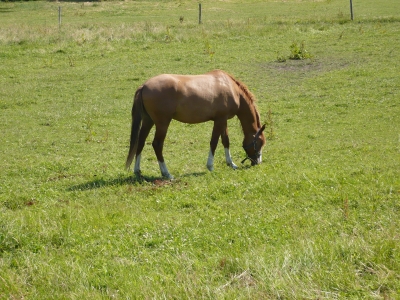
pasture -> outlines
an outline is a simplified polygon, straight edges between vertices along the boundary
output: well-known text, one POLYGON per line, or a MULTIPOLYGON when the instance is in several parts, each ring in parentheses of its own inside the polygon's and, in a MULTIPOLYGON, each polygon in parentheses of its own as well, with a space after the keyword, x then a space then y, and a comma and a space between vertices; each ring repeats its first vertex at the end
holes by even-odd
POLYGON ((353 0, 354 21, 350 21, 349 2, 345 0, 264 1, 242 0, 202 2, 202 24, 198 25, 198 1, 51 2, 0 2, 0 299, 399 299, 400 290, 400 1, 353 0), (246 156, 241 146, 243 136, 237 117, 229 121, 232 158, 239 168, 235 171, 226 166, 222 143, 217 146, 214 172, 209 172, 206 167, 212 123, 189 125, 172 122, 165 142, 164 156, 175 181, 162 180, 151 144, 151 132, 142 155, 142 170, 148 181, 138 182, 124 167, 129 144, 132 100, 135 90, 148 78, 161 73, 200 74, 214 69, 223 69, 245 83, 256 97, 267 140, 262 164, 254 167, 239 162, 246 156), (62 8, 61 27, 58 23, 58 6, 62 8))

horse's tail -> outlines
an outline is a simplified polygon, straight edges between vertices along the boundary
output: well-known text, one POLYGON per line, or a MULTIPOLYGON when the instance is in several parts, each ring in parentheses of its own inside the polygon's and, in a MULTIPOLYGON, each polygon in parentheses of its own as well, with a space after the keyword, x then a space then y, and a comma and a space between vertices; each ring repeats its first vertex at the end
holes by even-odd
POLYGON ((142 91, 143 85, 137 89, 134 98, 134 103, 132 109, 132 122, 130 142, 130 147, 127 158, 125 166, 127 170, 128 170, 135 156, 137 150, 139 135, 140 128, 142 123, 143 105, 142 91))

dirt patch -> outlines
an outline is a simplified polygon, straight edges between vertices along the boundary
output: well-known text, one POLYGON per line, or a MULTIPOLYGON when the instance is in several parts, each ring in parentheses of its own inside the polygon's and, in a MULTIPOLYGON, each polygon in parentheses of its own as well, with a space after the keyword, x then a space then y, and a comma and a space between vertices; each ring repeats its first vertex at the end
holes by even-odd
POLYGON ((155 186, 160 187, 168 185, 172 185, 173 183, 173 181, 169 180, 160 179, 156 179, 151 183, 155 186))
POLYGON ((326 72, 338 69, 342 69, 347 67, 351 63, 343 61, 334 61, 326 62, 321 60, 311 59, 304 60, 287 60, 284 62, 271 62, 260 65, 261 69, 270 70, 268 71, 284 72, 305 73, 326 72))
POLYGON ((288 86, 297 85, 302 81, 311 78, 320 76, 326 73, 346 68, 352 63, 347 61, 326 61, 314 59, 308 59, 304 60, 288 60, 284 62, 279 62, 275 61, 258 64, 257 68, 260 75, 268 80, 270 84, 280 86, 288 86))

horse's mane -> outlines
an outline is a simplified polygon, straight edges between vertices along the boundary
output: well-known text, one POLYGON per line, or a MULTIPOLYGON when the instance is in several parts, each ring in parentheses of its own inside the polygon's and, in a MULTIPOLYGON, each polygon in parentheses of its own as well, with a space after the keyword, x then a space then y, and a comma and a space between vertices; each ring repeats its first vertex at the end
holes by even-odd
POLYGON ((250 91, 246 85, 237 79, 235 78, 230 74, 224 71, 223 71, 231 80, 235 82, 240 89, 244 94, 249 102, 253 104, 254 105, 256 101, 257 101, 255 97, 250 91))
POLYGON ((254 108, 256 114, 257 122, 257 126, 261 127, 260 117, 257 109, 256 102, 257 101, 254 95, 253 95, 245 84, 235 78, 230 74, 224 71, 221 71, 225 74, 234 82, 236 83, 236 84, 243 93, 244 94, 246 99, 254 108))

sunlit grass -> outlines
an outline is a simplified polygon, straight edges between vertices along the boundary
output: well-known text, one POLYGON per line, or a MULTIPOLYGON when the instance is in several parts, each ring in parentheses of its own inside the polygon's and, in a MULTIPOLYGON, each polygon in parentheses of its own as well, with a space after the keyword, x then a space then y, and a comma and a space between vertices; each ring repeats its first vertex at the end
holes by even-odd
POLYGON ((0 298, 145 298, 277 299, 281 298, 362 299, 366 298, 395 299, 399 291, 399 272, 400 118, 398 60, 399 17, 395 2, 384 5, 370 1, 355 7, 355 22, 348 21, 348 2, 331 1, 247 2, 203 2, 203 24, 198 26, 198 2, 96 2, 90 3, 0 2, 0 298), (189 125, 172 122, 167 136, 164 153, 170 171, 176 178, 175 182, 163 181, 151 145, 152 131, 143 152, 142 171, 149 181, 139 182, 123 170, 129 142, 130 112, 134 90, 148 78, 160 73, 199 74, 215 68, 224 69, 247 84, 258 100, 257 106, 270 134, 261 165, 251 168, 239 163, 244 157, 240 124, 235 118, 229 121, 232 157, 240 167, 236 172, 226 166, 222 146, 218 145, 214 173, 208 172, 206 166, 212 123, 189 125), (279 57, 289 57, 293 43, 304 44, 311 58, 279 62, 279 57), (62 23, 59 29, 57 12, 61 4, 63 14, 62 23))

